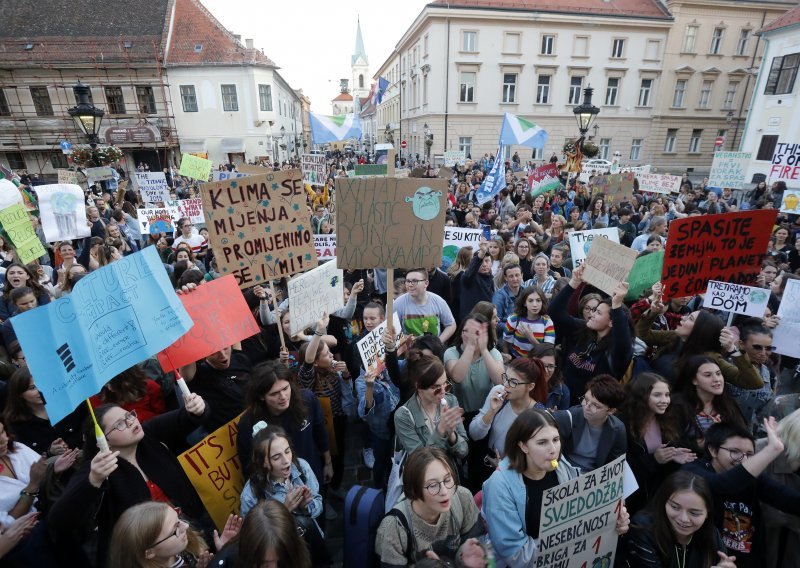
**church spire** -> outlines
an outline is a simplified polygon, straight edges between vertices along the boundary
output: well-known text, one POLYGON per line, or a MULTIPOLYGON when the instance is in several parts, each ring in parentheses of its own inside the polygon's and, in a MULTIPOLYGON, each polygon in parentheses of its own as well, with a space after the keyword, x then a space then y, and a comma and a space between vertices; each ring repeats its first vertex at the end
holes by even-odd
POLYGON ((357 26, 357 33, 356 40, 355 49, 354 53, 351 58, 351 65, 355 65, 359 58, 362 58, 364 64, 368 64, 368 59, 365 51, 361 29, 360 24, 360 18, 359 16, 357 26))

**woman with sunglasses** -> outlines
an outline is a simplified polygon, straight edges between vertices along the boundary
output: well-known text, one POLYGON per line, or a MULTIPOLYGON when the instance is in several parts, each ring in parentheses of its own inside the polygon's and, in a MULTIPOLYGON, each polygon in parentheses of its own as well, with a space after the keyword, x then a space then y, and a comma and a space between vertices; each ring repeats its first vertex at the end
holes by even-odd
POLYGON ((201 501, 175 456, 187 448, 186 437, 201 425, 209 410, 200 396, 194 393, 184 397, 184 407, 153 418, 144 424, 140 423, 134 410, 129 412, 116 405, 100 406, 95 411, 95 416, 109 446, 109 451, 97 451, 94 425, 88 420, 84 432, 83 464, 72 477, 63 494, 54 504, 48 518, 53 530, 72 535, 78 530, 98 529, 97 566, 103 566, 106 560, 111 533, 116 521, 128 508, 145 501, 160 501, 181 509, 183 513, 210 536, 212 524, 201 501))

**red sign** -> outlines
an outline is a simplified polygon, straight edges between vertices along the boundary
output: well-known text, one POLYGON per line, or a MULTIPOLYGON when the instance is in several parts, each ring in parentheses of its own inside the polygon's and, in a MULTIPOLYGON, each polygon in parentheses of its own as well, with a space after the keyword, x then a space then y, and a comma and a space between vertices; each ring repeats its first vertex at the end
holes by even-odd
POLYGON ((762 261, 766 253, 772 229, 778 212, 774 210, 755 210, 731 213, 693 217, 675 220, 670 223, 662 274, 662 280, 665 300, 705 293, 709 280, 749 285, 754 284, 762 261))
POLYGON ((548 163, 539 167, 538 167, 531 171, 528 177, 528 187, 531 188, 534 182, 538 184, 548 177, 557 179, 559 175, 559 172, 557 164, 552 163, 548 163))
POLYGON ((720 136, 716 138, 715 145, 718 146, 722 146, 724 143, 725 142, 725 138, 721 136, 720 136))
POLYGON ((406 140, 402 140, 400 146, 401 144, 401 148, 405 149, 407 146, 407 144, 406 140))

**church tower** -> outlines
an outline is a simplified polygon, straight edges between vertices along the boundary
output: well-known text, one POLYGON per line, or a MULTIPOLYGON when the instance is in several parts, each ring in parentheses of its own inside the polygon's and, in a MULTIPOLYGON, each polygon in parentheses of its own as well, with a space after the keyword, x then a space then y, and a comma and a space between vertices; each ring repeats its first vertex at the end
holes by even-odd
POLYGON ((371 78, 369 72, 368 58, 366 54, 360 24, 360 17, 357 26, 357 31, 355 49, 354 53, 351 57, 352 80, 351 85, 351 93, 356 100, 359 97, 368 97, 371 85, 371 78))

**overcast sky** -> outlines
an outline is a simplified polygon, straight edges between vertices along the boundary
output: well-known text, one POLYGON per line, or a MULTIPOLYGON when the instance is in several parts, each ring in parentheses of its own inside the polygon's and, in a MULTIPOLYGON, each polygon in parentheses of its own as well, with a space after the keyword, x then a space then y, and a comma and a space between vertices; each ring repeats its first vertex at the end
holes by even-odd
POLYGON ((393 2, 344 0, 334 1, 308 0, 200 0, 225 27, 235 34, 254 39, 254 47, 261 49, 280 67, 280 72, 293 88, 301 88, 311 100, 313 112, 331 114, 330 100, 339 94, 339 78, 351 79, 350 58, 354 51, 358 16, 360 16, 363 41, 369 61, 371 77, 390 54, 398 41, 426 4, 427 0, 406 0, 393 2))

